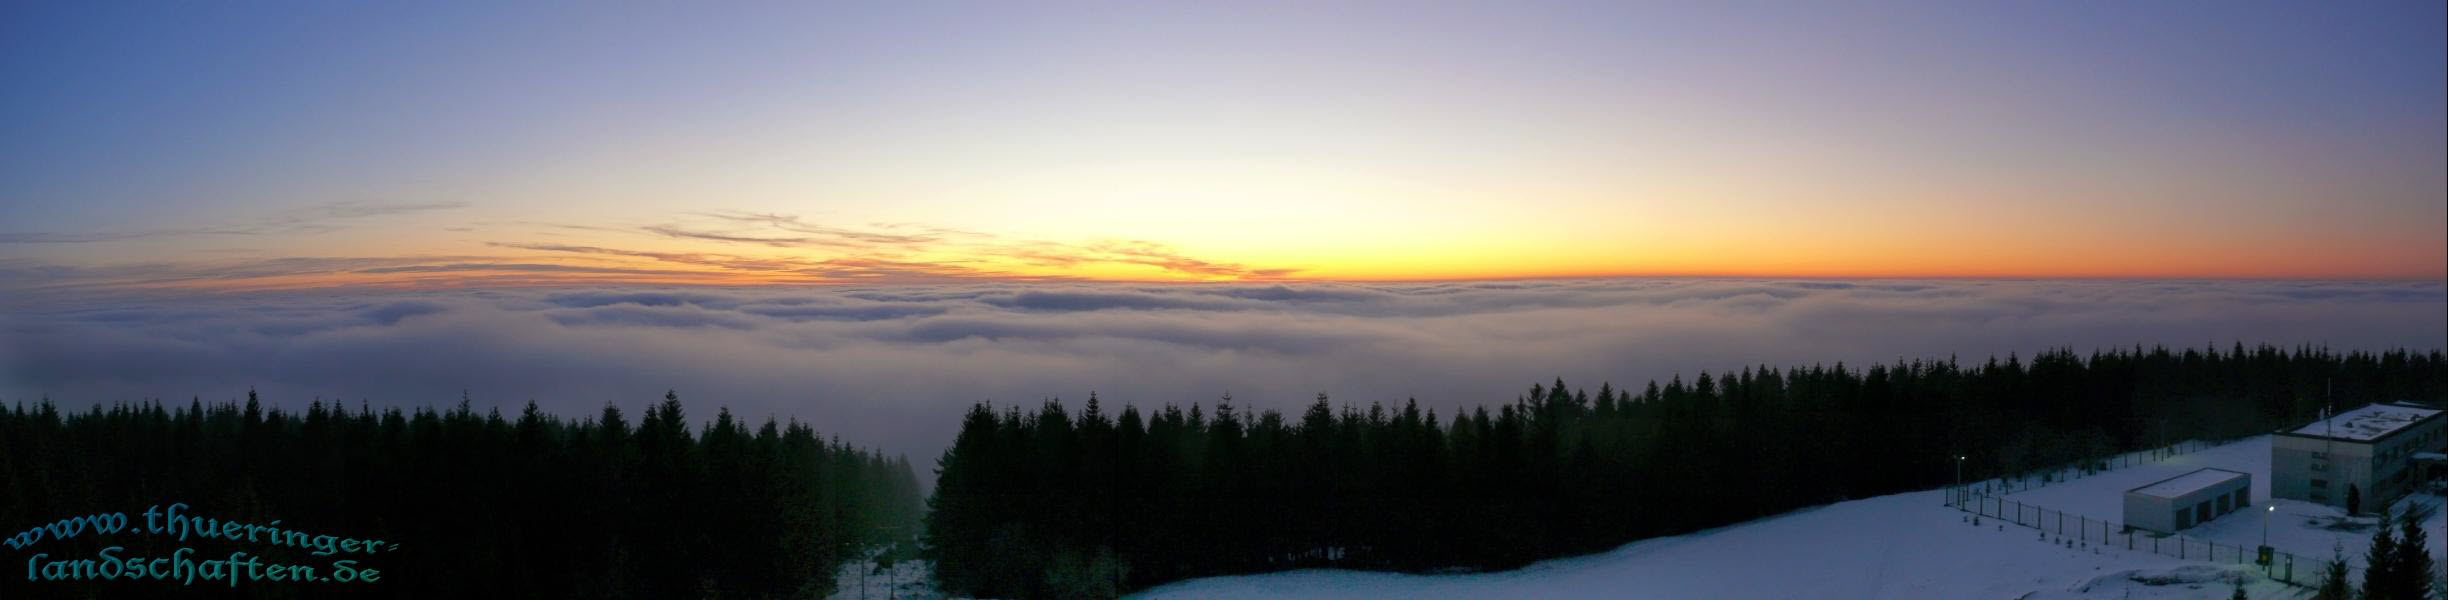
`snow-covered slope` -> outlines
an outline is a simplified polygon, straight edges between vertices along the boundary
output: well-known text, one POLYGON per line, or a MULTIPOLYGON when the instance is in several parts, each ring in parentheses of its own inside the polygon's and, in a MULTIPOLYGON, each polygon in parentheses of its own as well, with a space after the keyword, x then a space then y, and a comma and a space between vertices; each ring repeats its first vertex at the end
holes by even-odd
MULTIPOLYGON (((2187 536, 2234 546, 2253 547, 2265 540, 2275 548, 2313 560, 2325 559, 2341 547, 2348 562, 2359 569, 2371 534, 2367 518, 2359 523, 2339 523, 2345 513, 2336 507, 2270 497, 2270 436, 2259 436, 2166 459, 2006 496, 2010 500, 2042 506, 2096 519, 2123 521, 2121 491, 2206 467, 2249 473, 2252 477, 2251 494, 2256 506, 2277 508, 2271 512, 2239 511, 2182 532, 2187 536)), ((2443 557, 2448 511, 2438 510, 2442 497, 2425 493, 2401 498, 2391 512, 2417 507, 2427 516, 2424 527, 2429 533, 2428 546, 2433 557, 2443 557)))
MULTIPOLYGON (((1143 598, 1847 598, 2228 598, 2235 581, 2243 581, 2251 598, 2295 597, 2298 591, 2233 566, 2217 566, 2141 552, 2064 546, 2041 541, 2037 531, 1989 522, 1974 526, 1963 513, 1941 506, 1942 492, 1924 491, 1843 502, 1688 535, 1635 542, 1606 553, 1543 562, 1510 572, 1458 575, 1417 575, 1331 570, 1315 570, 1191 580, 1146 590, 1143 598)), ((2117 502, 2122 490, 2174 471, 2217 463, 2245 469, 2267 461, 2267 440, 2257 439, 2212 449, 2177 464, 2145 466, 2053 486, 2039 496, 2068 501, 2077 512, 2098 511, 2099 502, 2117 502)), ((2256 471, 2256 499, 2266 490, 2265 466, 2256 471)), ((2222 521, 2209 525, 2232 535, 2244 527, 2222 521)))

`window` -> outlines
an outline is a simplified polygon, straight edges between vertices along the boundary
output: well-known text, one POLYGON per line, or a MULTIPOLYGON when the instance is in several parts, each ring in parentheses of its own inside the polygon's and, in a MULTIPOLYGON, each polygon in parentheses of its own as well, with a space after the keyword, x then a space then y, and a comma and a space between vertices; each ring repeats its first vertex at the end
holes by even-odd
POLYGON ((2233 501, 2236 506, 2240 508, 2249 505, 2249 488, 2236 490, 2233 494, 2233 501))
POLYGON ((2317 472, 2327 472, 2330 466, 2324 462, 2314 462, 2310 464, 2310 470, 2317 472))
POLYGON ((2327 489, 2329 481, 2325 479, 2319 479, 2310 479, 2309 483, 2312 488, 2319 489, 2327 489))
POLYGON ((2231 498, 2223 495, 2216 498, 2217 507, 2215 512, 2222 515, 2232 511, 2231 498))
POLYGON ((2195 522, 2208 522, 2212 517, 2210 502, 2205 501, 2195 506, 2195 522))

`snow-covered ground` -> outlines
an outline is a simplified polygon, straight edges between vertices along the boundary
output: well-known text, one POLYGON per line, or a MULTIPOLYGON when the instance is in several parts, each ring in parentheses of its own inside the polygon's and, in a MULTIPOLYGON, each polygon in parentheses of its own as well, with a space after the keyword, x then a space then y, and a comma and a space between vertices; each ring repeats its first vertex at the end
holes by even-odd
MULTIPOLYGON (((2122 491, 2206 467, 2244 472, 2252 475, 2251 494, 2257 507, 2277 506, 2275 513, 2260 509, 2235 512, 2181 532, 2188 537, 2250 548, 2262 543, 2266 515, 2268 543, 2276 549, 2314 560, 2328 559, 2340 545, 2349 563, 2359 569, 2372 532, 2368 527, 2340 528, 2329 526, 2343 516, 2343 511, 2334 507, 2269 497, 2270 437, 2260 436, 2169 458, 2157 463, 2139 465, 2005 496, 2009 499, 2097 519, 2122 522, 2122 491)), ((2417 503, 2430 509, 2425 525, 2431 557, 2443 557, 2445 511, 2438 510, 2441 497, 2419 492, 2400 500, 2398 509, 2417 503)))
MULTIPOLYGON (((2064 546, 2041 541, 2036 531, 1990 520, 1974 527, 1965 514, 1942 506, 1943 492, 1934 490, 1849 501, 1682 536, 1638 541, 1606 553, 1541 562, 1515 571, 1459 575, 1420 575, 1332 570, 1315 570, 1191 580, 1146 590, 1144 598, 2092 598, 2227 598, 2239 581, 2253 598, 2294 598, 2303 590, 2266 580, 2251 568, 2186 560, 2139 551, 2064 546)), ((2256 501, 2267 501, 2268 440, 2265 436, 2010 495, 2019 501, 2121 522, 2123 491, 2208 465, 2253 474, 2256 501)), ((2348 555, 2361 554, 2369 532, 2336 532, 2308 522, 2337 512, 2317 505, 2281 501, 2270 531, 2272 545, 2307 556, 2328 557, 2331 541, 2343 541, 2348 555)), ((2186 532, 2197 537, 2248 546, 2260 543, 2261 516, 2242 510, 2186 532)), ((2443 536, 2434 534, 2430 544, 2438 557, 2443 536)), ((2437 533, 2441 518, 2435 514, 2429 526, 2437 533)))
MULTIPOLYGON (((1963 513, 1941 506, 1942 492, 1923 491, 1845 502, 1688 535, 1639 541, 1603 554, 1547 561, 1514 571, 1460 575, 1422 575, 1322 570, 1199 579, 1154 588, 1139 595, 1146 598, 2044 598, 2075 597, 2136 598, 2226 598, 2233 586, 2219 580, 2229 569, 2145 553, 2070 549, 2037 540, 2034 530, 1988 523, 1973 527, 1963 513), (2191 579, 2191 584, 2144 585, 2134 577, 2191 579)), ((2293 590, 2251 575, 2247 588, 2252 597, 2267 599, 2293 590)))
MULTIPOLYGON (((2251 598, 2300 598, 2307 591, 2262 578, 2253 566, 2211 564, 2150 553, 2043 541, 2038 532, 1989 519, 1976 527, 1967 514, 1942 506, 1943 491, 1930 490, 1843 502, 1681 536, 1638 541, 1601 554, 1545 561, 1514 571, 1481 574, 1421 575, 1333 570, 1313 570, 1189 580, 1143 591, 1140 598, 1687 598, 2224 599, 2241 583, 2251 598)), ((2265 513, 2272 546, 2313 559, 2328 557, 2333 543, 2341 544, 2349 561, 2359 564, 2370 530, 2337 530, 2327 526, 2341 511, 2323 506, 2268 498, 2268 437, 2259 437, 2010 494, 2008 499, 2095 518, 2121 521, 2123 491, 2208 466, 2250 473, 2257 506, 2277 505, 2278 511, 2241 510, 2184 532, 2190 537, 2249 547, 2260 543, 2265 513)), ((868 571, 864 598, 937 598, 922 562, 904 561, 895 576, 874 574, 871 567, 844 567, 834 598, 861 598, 858 573, 868 571)), ((2426 522, 2433 556, 2448 556, 2441 530, 2448 511, 2434 510, 2426 522)), ((2440 497, 2416 494, 2407 501, 2438 506, 2440 497)), ((2317 565, 2299 564, 2299 575, 2308 579, 2317 565)))
POLYGON ((829 596, 829 600, 937 600, 945 597, 932 586, 930 563, 918 560, 899 560, 891 568, 882 568, 874 560, 844 564, 836 574, 836 591, 829 596))

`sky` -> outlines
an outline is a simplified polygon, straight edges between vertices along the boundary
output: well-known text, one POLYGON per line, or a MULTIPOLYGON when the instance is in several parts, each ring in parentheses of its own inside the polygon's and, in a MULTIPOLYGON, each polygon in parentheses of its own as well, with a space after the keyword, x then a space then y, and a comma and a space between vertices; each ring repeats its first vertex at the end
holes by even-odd
POLYGON ((387 406, 539 404, 567 416, 658 400, 666 389, 747 415, 805 419, 849 441, 925 458, 941 450, 966 405, 1102 397, 1146 406, 1220 399, 1289 411, 1321 393, 1358 404, 1415 398, 1437 409, 1506 401, 1533 381, 1624 384, 1738 368, 2241 343, 2435 351, 2448 342, 2448 4, 2433 2, 1736 2, 739 3, 6 3, 0 6, 0 391, 0 402, 234 399, 250 388, 291 409, 319 399, 387 406))
POLYGON ((146 290, 237 291, 312 288, 993 281, 1396 281, 1598 276, 2275 278, 2439 280, 2448 275, 2448 91, 2442 2, 1554 3, 745 3, 716 7, 654 3, 59 3, 0 6, 0 212, 0 288, 20 297, 146 290))

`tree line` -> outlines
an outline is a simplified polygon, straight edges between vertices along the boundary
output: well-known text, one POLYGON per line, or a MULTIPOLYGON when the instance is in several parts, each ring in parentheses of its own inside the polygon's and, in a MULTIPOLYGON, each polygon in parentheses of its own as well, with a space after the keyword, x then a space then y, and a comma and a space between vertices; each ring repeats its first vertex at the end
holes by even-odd
MULTIPOLYGON (((542 412, 531 402, 515 417, 473 410, 465 400, 449 410, 348 407, 316 400, 300 413, 265 407, 251 391, 244 403, 166 405, 157 401, 64 412, 48 400, 0 407, 0 528, 10 534, 67 517, 180 503, 216 518, 396 542, 400 548, 359 560, 384 574, 379 582, 349 585, 251 582, 236 587, 139 581, 32 582, 12 568, 0 580, 0 597, 157 597, 167 593, 275 598, 370 597, 437 598, 786 598, 821 597, 833 590, 835 570, 861 552, 913 536, 921 510, 920 489, 909 462, 823 438, 807 423, 766 421, 754 426, 723 409, 701 427, 690 420, 675 393, 647 406, 634 420, 611 404, 590 418, 566 419, 542 412)), ((183 545, 215 558, 240 549, 280 564, 320 564, 335 559, 267 545, 118 534, 47 540, 25 549, 0 548, 0 557, 90 558, 103 546, 124 546, 121 556, 167 556, 183 545)))
MULTIPOLYGON (((2428 600, 2439 587, 2427 545, 2427 534, 2420 523, 2427 517, 2427 510, 2411 505, 2391 519, 2384 513, 2373 526, 2374 533, 2364 557, 2366 566, 2360 588, 2354 587, 2342 545, 2334 550, 2332 559, 2323 563, 2318 579, 2308 596, 2315 600, 2428 600)), ((2243 597, 2240 588, 2235 597, 2243 597)))
POLYGON ((2131 348, 2079 354, 2068 349, 1966 365, 1949 358, 1867 366, 1756 367, 1624 388, 1539 384, 1507 403, 1440 412, 1417 403, 1338 405, 1322 394, 1298 415, 1246 410, 1227 397, 1209 406, 1112 409, 1092 393, 1077 413, 1055 399, 1029 410, 978 403, 967 412, 955 442, 937 462, 939 478, 925 517, 926 552, 947 592, 992 597, 1104 597, 1184 578, 1319 566, 1420 572, 1501 569, 1544 558, 1593 552, 1638 539, 1679 534, 1840 500, 1939 487, 1957 477, 1978 478, 2085 461, 2188 439, 2231 439, 2308 421, 2327 403, 2342 411, 2374 401, 2439 402, 2448 396, 2448 362, 2439 351, 2350 352, 2238 345, 2228 349, 2131 348))

